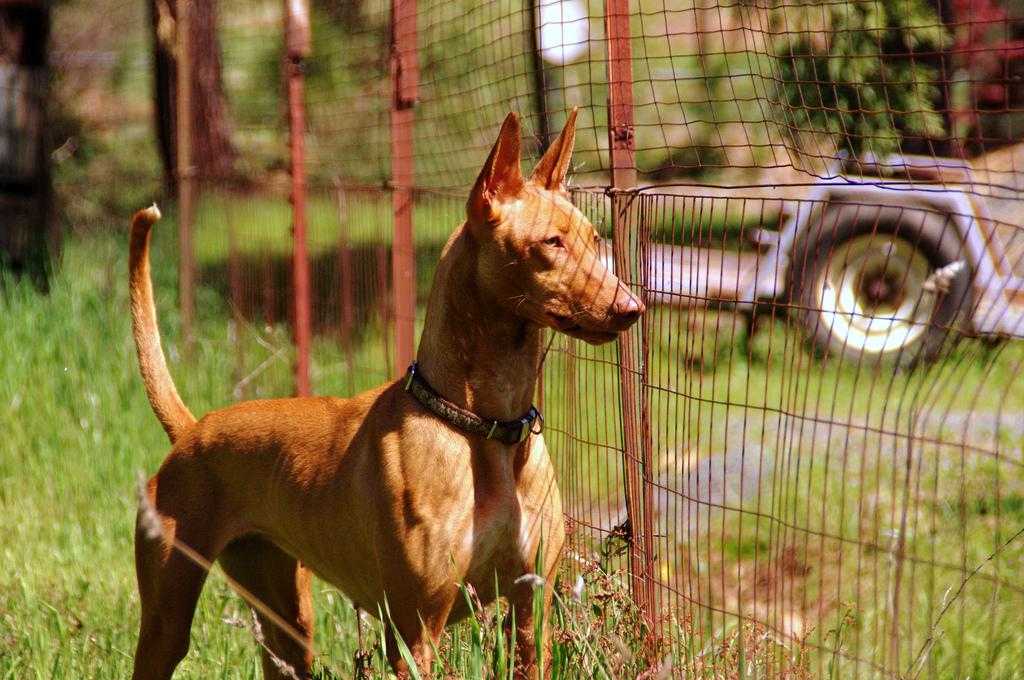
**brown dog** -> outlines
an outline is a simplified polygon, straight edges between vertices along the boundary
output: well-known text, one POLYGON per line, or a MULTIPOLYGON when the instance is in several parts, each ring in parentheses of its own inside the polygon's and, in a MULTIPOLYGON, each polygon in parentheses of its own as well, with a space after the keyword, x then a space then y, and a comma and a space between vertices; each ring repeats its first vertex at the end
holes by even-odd
MULTIPOLYGON (((197 422, 179 397, 163 358, 149 275, 149 234, 159 212, 154 208, 137 213, 132 224, 130 272, 133 330, 148 398, 174 446, 158 472, 149 482, 136 533, 136 559, 142 611, 134 679, 169 678, 187 650, 194 610, 206 573, 171 544, 176 541, 219 563, 227 573, 292 626, 292 636, 269 620, 262 622, 269 648, 303 677, 308 676, 312 658, 311 572, 338 586, 359 607, 374 614, 386 606, 421 670, 429 671, 431 653, 446 625, 468 614, 458 584, 471 583, 484 603, 507 594, 515 612, 521 675, 536 675, 531 585, 517 578, 533 570, 541 546, 545 584, 551 584, 564 538, 560 499, 543 437, 533 432, 531 403, 542 356, 542 328, 550 327, 595 344, 612 340, 643 313, 644 307, 603 264, 594 227, 567 199, 563 184, 573 148, 576 112, 527 180, 521 176, 519 120, 510 113, 469 197, 466 222, 455 231, 443 251, 428 304, 417 373, 349 399, 323 397, 244 402, 213 412, 197 422), (474 422, 513 421, 528 412, 519 442, 515 427, 492 425, 486 435, 469 431, 474 422), (162 539, 146 531, 154 507, 163 530, 162 539)), ((399 677, 409 673, 391 640, 386 647, 399 677)), ((263 664, 266 677, 283 677, 266 653, 263 664)))

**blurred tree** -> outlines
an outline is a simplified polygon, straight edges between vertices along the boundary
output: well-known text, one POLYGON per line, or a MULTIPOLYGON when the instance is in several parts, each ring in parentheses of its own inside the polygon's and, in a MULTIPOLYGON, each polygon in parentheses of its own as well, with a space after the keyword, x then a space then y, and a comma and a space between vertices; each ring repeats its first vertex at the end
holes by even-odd
MULTIPOLYGON (((232 177, 237 154, 231 140, 231 124, 223 85, 221 53, 217 33, 217 0, 189 0, 192 55, 192 160, 197 173, 202 178, 224 179, 232 177)), ((177 0, 149 0, 154 51, 154 97, 155 119, 160 151, 168 186, 176 187, 176 136, 177 48, 177 0)))
POLYGON ((363 14, 364 0, 313 0, 314 9, 323 13, 330 21, 335 22, 346 31, 355 32, 365 30, 366 24, 363 14))
POLYGON ((923 61, 918 55, 943 49, 948 39, 947 31, 928 0, 850 0, 826 3, 809 0, 799 4, 785 3, 772 10, 772 53, 765 75, 775 84, 777 109, 774 116, 798 147, 810 136, 821 133, 831 136, 840 148, 858 156, 867 150, 882 154, 899 150, 902 139, 913 136, 925 138, 944 136, 944 120, 935 107, 940 98, 939 74, 932 61, 923 61))
POLYGON ((38 287, 46 290, 50 261, 59 240, 51 210, 52 187, 47 139, 46 107, 48 84, 48 42, 50 27, 50 4, 39 0, 19 0, 0 3, 0 265, 17 273, 27 273, 38 287))

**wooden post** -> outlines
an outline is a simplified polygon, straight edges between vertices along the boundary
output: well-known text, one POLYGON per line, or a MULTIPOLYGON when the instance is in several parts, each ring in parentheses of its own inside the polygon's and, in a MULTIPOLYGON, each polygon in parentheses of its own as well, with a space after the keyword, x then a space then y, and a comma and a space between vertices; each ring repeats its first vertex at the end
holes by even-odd
POLYGON ((177 50, 177 92, 176 101, 178 196, 179 210, 178 230, 179 252, 179 302, 183 343, 186 349, 190 348, 193 337, 195 270, 196 266, 193 247, 194 201, 194 188, 195 172, 192 163, 192 127, 191 0, 177 0, 177 19, 176 28, 177 50))
MULTIPOLYGON (((632 594, 653 632, 656 619, 653 591, 653 522, 648 474, 651 462, 651 446, 648 401, 646 397, 647 369, 643 338, 644 324, 637 324, 628 332, 619 336, 618 347, 620 369, 622 425, 624 443, 625 499, 629 529, 629 558, 632 594)), ((605 4, 609 86, 608 115, 612 190, 613 256, 616 272, 625 282, 636 284, 645 269, 641 260, 647 256, 636 227, 635 192, 631 191, 636 183, 629 0, 607 0, 605 4)))
POLYGON ((311 336, 311 290, 309 261, 307 243, 305 157, 304 151, 305 114, 303 97, 304 79, 304 62, 311 52, 309 10, 306 0, 285 0, 286 65, 290 137, 292 225, 293 233, 293 285, 295 361, 294 366, 294 383, 296 395, 303 396, 311 394, 309 373, 311 336))
POLYGON ((415 356, 414 340, 416 304, 416 279, 413 240, 413 197, 414 171, 413 148, 414 106, 417 98, 418 76, 416 15, 416 0, 392 0, 391 26, 392 30, 391 74, 393 89, 391 112, 391 149, 394 225, 394 235, 392 251, 392 282, 394 298, 395 350, 395 376, 402 375, 415 356))

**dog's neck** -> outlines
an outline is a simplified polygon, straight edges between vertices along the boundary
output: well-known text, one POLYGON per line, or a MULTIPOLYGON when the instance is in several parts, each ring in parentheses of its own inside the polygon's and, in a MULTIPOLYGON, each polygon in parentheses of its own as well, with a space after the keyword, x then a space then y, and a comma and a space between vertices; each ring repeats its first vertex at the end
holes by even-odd
POLYGON ((417 358, 423 376, 442 397, 486 419, 509 420, 521 417, 529 408, 533 399, 541 355, 542 331, 540 327, 513 314, 493 300, 488 299, 477 280, 476 244, 464 225, 450 240, 440 261, 428 302, 425 323, 417 358))

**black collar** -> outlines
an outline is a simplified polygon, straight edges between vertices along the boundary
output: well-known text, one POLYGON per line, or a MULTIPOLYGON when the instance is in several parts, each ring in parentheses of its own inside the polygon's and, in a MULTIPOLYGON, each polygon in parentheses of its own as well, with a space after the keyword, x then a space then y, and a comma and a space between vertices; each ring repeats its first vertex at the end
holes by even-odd
POLYGON ((517 419, 509 421, 487 420, 443 398, 432 388, 419 371, 418 365, 415 361, 409 368, 405 382, 405 390, 414 396, 418 402, 435 415, 465 432, 482 436, 486 439, 493 439, 508 445, 513 445, 523 442, 533 430, 534 422, 544 422, 540 411, 532 405, 525 415, 517 419))

